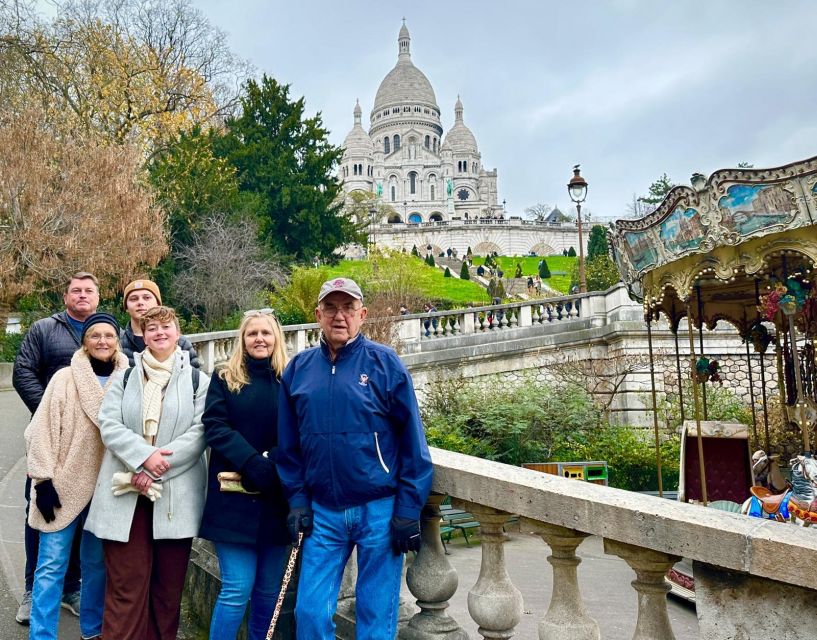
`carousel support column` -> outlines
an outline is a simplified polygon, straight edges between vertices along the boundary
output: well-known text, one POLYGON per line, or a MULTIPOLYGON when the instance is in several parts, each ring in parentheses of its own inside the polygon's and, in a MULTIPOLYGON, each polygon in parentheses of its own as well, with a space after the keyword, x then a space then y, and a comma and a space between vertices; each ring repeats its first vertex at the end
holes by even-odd
POLYGON ((409 590, 417 599, 417 604, 420 609, 400 631, 397 637, 401 640, 468 640, 468 635, 446 611, 451 597, 456 593, 459 577, 446 558, 440 535, 440 505, 445 496, 438 494, 431 494, 422 512, 422 537, 423 543, 413 562, 408 568, 406 579, 409 590))
POLYGON ((681 424, 685 421, 685 413, 683 389, 683 380, 678 339, 679 326, 677 326, 673 332, 674 338, 676 364, 678 381, 678 388, 681 424))
POLYGON ((697 430, 697 440, 698 456, 703 505, 707 507, 708 501, 706 483, 706 476, 704 462, 702 433, 701 418, 701 406, 697 379, 695 378, 696 364, 696 359, 693 330, 693 325, 691 321, 691 307, 688 300, 687 302, 688 331, 690 354, 690 371, 692 378, 692 382, 695 418, 697 430))
POLYGON ((789 332, 791 348, 791 355, 793 366, 795 373, 795 381, 797 396, 797 409, 798 423, 801 429, 803 440, 804 452, 810 452, 809 423, 805 416, 806 404, 803 389, 802 379, 800 367, 800 360, 797 345, 793 315, 787 317, 789 328, 789 332))
MULTIPOLYGON (((775 328, 775 343, 776 363, 778 379, 778 388, 780 400, 780 408, 782 423, 785 426, 788 422, 788 418, 786 410, 787 402, 785 383, 785 375, 783 361, 783 347, 780 340, 780 333, 776 323, 775 328)), ((769 451, 769 437, 767 432, 766 436, 767 454, 769 451)))
POLYGON ((751 355, 749 345, 749 329, 745 309, 744 312, 744 331, 745 335, 743 337, 746 347, 746 353, 750 398, 752 414, 752 419, 753 435, 755 443, 759 443, 757 428, 757 416, 756 412, 754 386, 752 371, 751 355))
POLYGON ((530 526, 551 548, 552 554, 547 559, 552 566, 553 576, 553 585, 551 601, 547 612, 539 624, 538 640, 600 640, 600 632, 598 624, 589 614, 584 605, 578 583, 577 569, 582 560, 576 554, 576 549, 590 534, 559 526, 525 519, 525 524, 530 526))
MULTIPOLYGON (((769 430, 768 407, 766 384, 765 365, 765 357, 767 345, 759 352, 760 364, 761 386, 761 391, 763 407, 764 427, 764 443, 766 452, 770 454, 770 437, 769 430)), ((756 277, 755 282, 755 299, 756 307, 760 306, 760 281, 756 277)), ((760 314, 758 310, 758 323, 761 319, 760 314)))
MULTIPOLYGON (((698 320, 699 338, 699 343, 701 356, 705 356, 703 330, 704 325, 703 314, 703 304, 700 284, 696 285, 697 299, 698 320)), ((706 386, 702 383, 701 390, 703 409, 703 419, 708 421, 708 410, 706 386)))
POLYGON ((648 311, 646 319, 651 382, 652 409, 653 413, 654 431, 656 451, 656 458, 658 482, 658 491, 659 497, 663 497, 662 473, 661 456, 661 449, 659 431, 657 402, 653 348, 651 325, 652 312, 648 311))

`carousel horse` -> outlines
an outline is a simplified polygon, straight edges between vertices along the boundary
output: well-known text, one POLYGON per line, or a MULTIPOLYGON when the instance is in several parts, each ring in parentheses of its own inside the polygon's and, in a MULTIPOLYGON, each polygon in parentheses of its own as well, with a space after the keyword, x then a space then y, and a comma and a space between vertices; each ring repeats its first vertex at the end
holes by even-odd
POLYGON ((781 494, 774 494, 768 487, 756 486, 750 488, 752 495, 744 504, 741 512, 750 516, 774 520, 782 522, 799 522, 806 527, 817 522, 817 461, 809 453, 792 459, 790 463, 792 480, 791 487, 781 494))

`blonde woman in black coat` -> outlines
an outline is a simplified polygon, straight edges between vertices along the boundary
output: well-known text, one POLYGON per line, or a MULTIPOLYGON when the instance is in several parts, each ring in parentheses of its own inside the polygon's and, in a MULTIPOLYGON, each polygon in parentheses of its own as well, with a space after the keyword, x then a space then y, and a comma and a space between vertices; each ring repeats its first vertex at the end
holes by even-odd
POLYGON ((286 525, 288 506, 282 493, 275 465, 275 451, 277 443, 277 411, 279 380, 287 361, 282 328, 270 311, 247 311, 240 326, 233 352, 226 367, 213 377, 208 393, 203 420, 206 439, 211 448, 207 499, 199 536, 214 542, 222 577, 222 585, 211 620, 210 639, 226 640, 235 638, 249 600, 250 606, 248 640, 263 640, 278 596, 289 537, 286 525), (241 474, 243 487, 250 493, 220 492, 217 476, 222 471, 236 471, 241 474))

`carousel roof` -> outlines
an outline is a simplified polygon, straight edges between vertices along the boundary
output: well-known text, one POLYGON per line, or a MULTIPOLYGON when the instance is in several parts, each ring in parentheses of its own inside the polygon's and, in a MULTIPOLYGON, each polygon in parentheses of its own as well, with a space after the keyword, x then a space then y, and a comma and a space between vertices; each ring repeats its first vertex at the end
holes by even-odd
POLYGON ((755 320, 759 289, 768 287, 770 281, 784 281, 794 273, 806 278, 817 261, 817 156, 809 159, 772 169, 729 169, 716 171, 708 179, 699 173, 692 176, 692 187, 680 186, 673 188, 654 212, 639 219, 617 221, 610 233, 610 246, 621 275, 633 294, 645 303, 645 311, 663 311, 676 323, 681 316, 688 315, 711 326, 722 317, 743 328, 755 320))

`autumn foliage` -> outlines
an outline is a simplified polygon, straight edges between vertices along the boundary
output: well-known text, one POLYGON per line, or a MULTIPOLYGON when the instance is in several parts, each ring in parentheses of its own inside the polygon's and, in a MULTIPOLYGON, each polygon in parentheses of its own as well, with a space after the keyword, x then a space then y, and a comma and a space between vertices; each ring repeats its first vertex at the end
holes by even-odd
POLYGON ((32 108, 17 114, 0 112, 0 317, 21 297, 33 291, 59 290, 70 274, 80 270, 93 272, 100 278, 103 288, 118 287, 143 268, 155 266, 167 249, 163 212, 155 204, 151 193, 139 180, 142 163, 141 150, 129 145, 107 145, 78 136, 61 140, 45 122, 43 112, 32 108))

